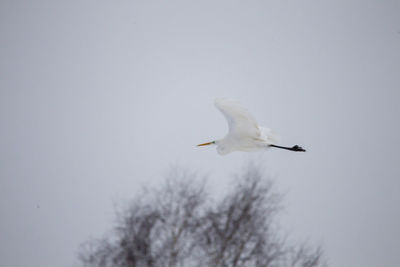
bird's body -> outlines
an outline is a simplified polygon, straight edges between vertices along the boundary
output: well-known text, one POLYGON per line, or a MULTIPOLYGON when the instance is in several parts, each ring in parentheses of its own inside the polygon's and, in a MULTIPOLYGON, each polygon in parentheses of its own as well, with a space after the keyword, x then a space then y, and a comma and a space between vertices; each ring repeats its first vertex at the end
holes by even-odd
POLYGON ((222 113, 228 121, 229 131, 225 138, 198 145, 201 146, 214 144, 217 145, 217 150, 219 154, 224 155, 234 151, 243 151, 248 152, 265 150, 271 147, 281 148, 296 151, 306 151, 300 147, 296 146, 290 148, 277 146, 278 141, 278 137, 272 130, 258 125, 256 121, 250 113, 238 103, 230 99, 220 98, 215 100, 215 105, 222 113))

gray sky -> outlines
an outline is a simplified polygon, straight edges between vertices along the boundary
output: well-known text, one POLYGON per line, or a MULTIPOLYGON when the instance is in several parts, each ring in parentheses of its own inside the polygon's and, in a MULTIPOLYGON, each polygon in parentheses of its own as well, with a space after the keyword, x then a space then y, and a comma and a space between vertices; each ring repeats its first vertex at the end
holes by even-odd
POLYGON ((400 197, 399 130, 400 68, 400 1, 94 1, 2 1, 0 6, 0 266, 15 267, 66 267, 75 264, 79 244, 91 237, 100 237, 111 227, 114 218, 113 202, 121 203, 133 197, 142 184, 158 184, 170 165, 178 164, 209 175, 209 182, 215 192, 223 192, 230 183, 230 176, 249 160, 263 162, 268 173, 276 179, 278 187, 287 192, 283 222, 287 230, 300 239, 308 238, 324 245, 331 266, 400 266, 400 197), (275 130, 286 145, 300 144, 307 149, 307 154, 275 150, 262 153, 233 153, 221 158, 212 147, 196 148, 196 144, 223 137, 227 130, 225 119, 213 106, 214 97, 229 97, 238 100, 253 113, 259 123, 275 130))

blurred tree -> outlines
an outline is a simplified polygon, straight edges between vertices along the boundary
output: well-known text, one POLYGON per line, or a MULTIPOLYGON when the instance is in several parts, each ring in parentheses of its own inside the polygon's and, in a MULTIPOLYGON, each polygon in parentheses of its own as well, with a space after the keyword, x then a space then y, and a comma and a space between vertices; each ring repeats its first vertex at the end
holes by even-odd
POLYGON ((129 208, 118 214, 117 224, 111 237, 87 242, 82 246, 79 257, 84 267, 143 267, 186 266, 211 266, 220 267, 249 266, 304 267, 325 266, 320 248, 311 249, 306 244, 298 245, 289 245, 285 239, 279 237, 279 226, 276 222, 276 215, 281 209, 281 195, 275 192, 271 181, 262 177, 260 170, 251 165, 239 178, 234 188, 227 196, 216 202, 209 200, 204 183, 199 181, 195 176, 176 168, 169 174, 164 185, 160 188, 147 191, 133 201, 129 208))

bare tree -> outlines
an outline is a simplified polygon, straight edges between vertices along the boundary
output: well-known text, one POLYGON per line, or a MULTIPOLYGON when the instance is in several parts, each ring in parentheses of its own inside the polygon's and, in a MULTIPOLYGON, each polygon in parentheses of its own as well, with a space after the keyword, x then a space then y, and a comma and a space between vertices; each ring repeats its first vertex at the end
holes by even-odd
POLYGON ((238 178, 234 189, 220 201, 210 201, 207 195, 204 184, 193 175, 176 168, 171 172, 164 185, 160 188, 148 191, 133 201, 129 208, 120 213, 118 221, 111 238, 107 238, 88 242, 83 246, 79 256, 80 260, 85 267, 127 267, 202 266, 219 266, 223 267, 248 266, 310 267, 325 266, 320 248, 311 249, 306 245, 289 245, 283 238, 279 237, 279 226, 276 222, 276 216, 281 209, 281 195, 275 192, 271 181, 264 178, 258 168, 251 166, 238 178))
POLYGON ((272 191, 272 184, 270 180, 263 180, 259 171, 254 168, 249 168, 242 178, 237 184, 233 191, 229 194, 214 208, 208 208, 199 237, 199 244, 208 256, 208 266, 268 266, 273 262, 280 258, 283 253, 281 243, 274 233, 272 224, 275 215, 279 210, 280 196, 272 191))
POLYGON ((79 256, 84 266, 96 266, 100 267, 119 266, 129 267, 146 266, 187 266, 186 263, 190 256, 195 245, 193 236, 198 226, 205 199, 204 184, 193 178, 195 176, 181 170, 173 169, 167 178, 165 183, 160 189, 147 190, 133 201, 127 210, 118 213, 117 225, 114 230, 112 239, 105 239, 94 241, 90 241, 83 245, 82 250, 79 256))

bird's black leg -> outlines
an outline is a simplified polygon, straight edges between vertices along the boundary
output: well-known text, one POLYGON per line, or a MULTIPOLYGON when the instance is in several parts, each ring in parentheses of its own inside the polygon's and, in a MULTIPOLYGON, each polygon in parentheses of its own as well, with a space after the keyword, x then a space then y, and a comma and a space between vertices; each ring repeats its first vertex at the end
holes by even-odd
POLYGON ((287 147, 275 145, 269 145, 272 147, 283 149, 289 150, 297 152, 305 152, 306 150, 301 147, 297 145, 296 145, 292 147, 287 147))

